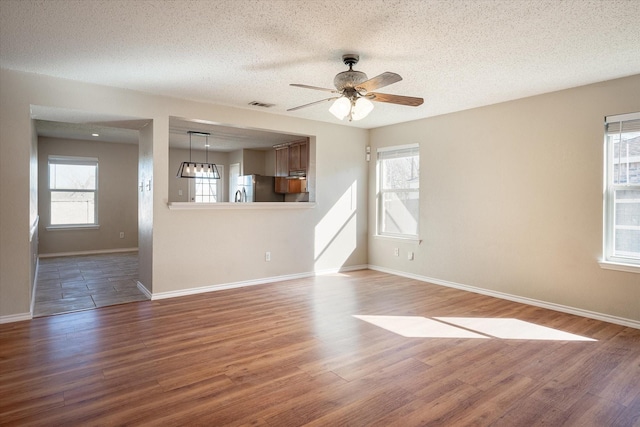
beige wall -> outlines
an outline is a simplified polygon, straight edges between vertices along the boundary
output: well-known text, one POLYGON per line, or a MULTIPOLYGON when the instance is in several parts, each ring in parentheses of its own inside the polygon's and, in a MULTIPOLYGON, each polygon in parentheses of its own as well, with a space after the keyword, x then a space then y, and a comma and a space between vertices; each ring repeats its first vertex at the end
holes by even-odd
POLYGON ((7 81, 0 75, 0 140, 0 316, 7 316, 8 320, 21 319, 30 311, 32 270, 31 261, 33 257, 30 241, 31 229, 35 219, 30 216, 37 211, 32 202, 35 193, 37 198, 36 184, 31 180, 32 173, 30 165, 34 165, 33 156, 35 152, 33 141, 33 127, 30 116, 29 102, 20 96, 20 88, 7 81))
POLYGON ((250 175, 255 174, 262 175, 266 175, 265 160, 265 151, 254 150, 248 149, 243 149, 243 162, 242 169, 245 175, 250 175))
POLYGON ((30 108, 31 104, 147 119, 152 122, 140 132, 138 181, 153 183, 139 195, 139 237, 141 281, 153 294, 185 291, 200 286, 210 286, 370 264, 407 274, 459 284, 640 321, 640 279, 638 274, 603 270, 596 264, 601 252, 602 206, 602 120, 605 115, 640 111, 640 75, 555 93, 368 131, 345 126, 163 97, 23 73, 0 70, 0 274, 0 321, 15 320, 29 315, 32 246, 29 241, 33 197, 30 166, 34 154, 30 108), (166 206, 169 199, 169 116, 310 136, 315 157, 310 160, 317 179, 313 189, 314 208, 286 210, 171 210, 166 206), (364 149, 369 144, 373 147, 420 142, 421 156, 421 245, 374 238, 375 202, 374 163, 365 162, 364 149), (414 262, 406 259, 408 249, 417 253, 414 262), (264 251, 271 251, 272 262, 264 262, 264 251), (402 257, 393 257, 393 247, 400 247, 402 257))
POLYGON ((137 182, 138 152, 138 145, 40 137, 38 146, 39 162, 39 212, 40 216, 39 235, 39 251, 40 255, 137 248, 138 242, 137 200, 139 191, 137 182), (90 157, 98 158, 98 217, 99 229, 80 229, 46 230, 50 224, 50 194, 48 190, 48 157, 51 155, 90 157), (120 232, 126 233, 122 240, 119 236, 120 232))
POLYGON ((369 261, 371 265, 439 281, 459 284, 632 320, 640 321, 640 274, 600 269, 598 261, 602 254, 603 118, 609 115, 640 111, 640 75, 393 126, 371 130, 372 153, 379 147, 397 144, 419 143, 421 159, 420 194, 420 244, 375 238, 375 160, 369 166, 370 187, 369 192, 369 261), (408 261, 407 251, 415 251, 415 261, 408 261), (393 256, 393 248, 400 248, 400 257, 393 256))
POLYGON ((368 140, 368 131, 340 125, 321 123, 265 113, 150 95, 132 91, 87 84, 0 69, 0 140, 1 158, 0 195, 2 202, 0 222, 0 320, 23 318, 29 314, 29 259, 31 255, 29 241, 29 177, 31 129, 30 104, 151 120, 150 124, 140 134, 138 181, 152 181, 151 189, 140 194, 138 217, 141 281, 151 292, 178 292, 200 286, 208 286, 367 265, 367 223, 366 206, 367 170, 363 152, 368 140), (169 116, 207 121, 278 132, 312 136, 315 146, 315 208, 273 210, 263 209, 174 211, 169 209, 169 116), (264 262, 264 251, 271 251, 272 262, 264 262), (10 208, 4 200, 11 200, 10 208))
POLYGON ((30 226, 30 247, 29 251, 30 255, 30 276, 29 280, 30 284, 30 298, 32 305, 34 302, 34 296, 36 284, 36 280, 38 261, 38 254, 39 236, 38 229, 39 225, 38 204, 38 139, 35 127, 35 122, 31 119, 31 132, 30 163, 30 176, 29 180, 30 202, 30 212, 29 216, 30 226))
POLYGON ((158 123, 152 122, 144 126, 139 132, 138 157, 138 185, 142 184, 142 189, 139 194, 138 199, 138 257, 139 264, 138 275, 138 280, 146 289, 148 293, 152 293, 153 285, 153 193, 154 189, 153 182, 153 137, 155 128, 158 127, 158 123), (145 185, 150 179, 152 184, 150 189, 145 185))

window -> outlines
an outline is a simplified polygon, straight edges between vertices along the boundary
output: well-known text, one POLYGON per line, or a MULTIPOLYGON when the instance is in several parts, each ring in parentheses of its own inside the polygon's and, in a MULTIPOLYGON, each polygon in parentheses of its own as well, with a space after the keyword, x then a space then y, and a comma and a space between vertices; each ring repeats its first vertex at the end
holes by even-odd
MULTIPOLYGON (((190 189, 192 195, 191 200, 197 203, 214 203, 222 201, 222 179, 211 179, 205 178, 206 173, 202 172, 196 172, 196 177, 191 180, 190 189)), ((222 165, 217 165, 218 171, 221 177, 224 175, 224 170, 222 165)))
POLYGON ((406 238, 418 238, 419 198, 419 149, 418 144, 377 149, 377 234, 387 236, 406 238))
POLYGON ((49 174, 50 206, 50 226, 70 226, 97 225, 98 158, 93 158, 50 156, 48 160, 49 174))
POLYGON ((633 113, 624 115, 607 117, 605 121, 605 192, 604 215, 605 219, 604 230, 604 261, 626 264, 635 264, 640 265, 640 113, 633 113))

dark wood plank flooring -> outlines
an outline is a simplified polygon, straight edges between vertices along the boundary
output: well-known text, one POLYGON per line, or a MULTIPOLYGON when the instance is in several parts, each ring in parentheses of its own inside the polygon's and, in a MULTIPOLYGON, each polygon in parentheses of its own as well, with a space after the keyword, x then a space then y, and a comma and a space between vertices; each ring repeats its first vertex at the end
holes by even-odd
POLYGON ((0 325, 0 424, 27 426, 117 425, 392 426, 537 426, 640 426, 640 330, 474 294, 373 271, 365 270, 156 301, 145 301, 0 325))

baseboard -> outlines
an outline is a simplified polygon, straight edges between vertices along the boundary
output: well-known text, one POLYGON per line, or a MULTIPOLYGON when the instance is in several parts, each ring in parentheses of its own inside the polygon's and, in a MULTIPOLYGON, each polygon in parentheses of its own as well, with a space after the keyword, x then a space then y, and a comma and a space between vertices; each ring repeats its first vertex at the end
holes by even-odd
POLYGON ((33 318, 32 312, 28 312, 30 313, 24 313, 2 316, 0 316, 0 324, 9 323, 28 320, 32 320, 33 318))
POLYGON ((152 299, 152 294, 141 282, 137 281, 137 287, 147 298, 152 299))
POLYGON ((607 314, 601 313, 544 301, 476 287, 414 274, 395 270, 373 265, 368 265, 369 269, 383 272, 413 279, 438 285, 476 293, 520 303, 552 310, 594 319, 637 329, 640 329, 640 321, 618 317, 607 314))
MULTIPOLYGON (((306 278, 318 275, 331 274, 366 269, 367 265, 360 265, 358 266, 352 266, 301 273, 263 278, 252 280, 192 288, 173 291, 154 293, 149 294, 150 300, 157 300, 210 292, 230 289, 264 284, 306 278)), ((138 284, 138 288, 143 288, 146 290, 142 284, 138 284)), ((141 289, 141 291, 147 295, 147 292, 141 289)))
POLYGON ((331 274, 343 273, 353 271, 364 270, 368 269, 368 265, 354 265, 356 266, 351 266, 335 268, 328 269, 318 270, 310 274, 311 276, 315 275, 316 276, 331 274))
POLYGON ((32 292, 30 307, 30 313, 34 313, 35 304, 35 300, 37 289, 37 285, 38 281, 37 280, 39 269, 39 257, 36 257, 36 265, 35 270, 34 281, 33 285, 32 292))
POLYGON ((90 255, 105 254, 117 253, 134 252, 138 252, 138 248, 137 247, 133 248, 126 248, 112 249, 98 250, 84 251, 66 252, 46 254, 39 254, 39 258, 51 258, 55 257, 78 256, 90 255))

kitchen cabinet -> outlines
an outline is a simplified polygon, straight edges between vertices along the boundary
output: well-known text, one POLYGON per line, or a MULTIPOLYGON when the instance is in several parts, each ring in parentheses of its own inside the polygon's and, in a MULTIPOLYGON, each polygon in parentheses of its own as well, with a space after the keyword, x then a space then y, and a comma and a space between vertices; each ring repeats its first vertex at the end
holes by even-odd
POLYGON ((308 165, 309 150, 308 147, 308 141, 305 140, 281 145, 275 147, 276 151, 276 172, 275 176, 283 177, 290 176, 306 176, 308 165))
POLYGON ((274 147, 276 151, 276 169, 275 191, 278 193, 307 193, 307 185, 306 178, 308 165, 309 151, 309 144, 307 140, 278 145, 274 147))
POLYGON ((281 146, 276 148, 276 168, 275 177, 285 177, 289 176, 289 146, 281 146))
POLYGON ((289 145, 288 164, 289 174, 294 172, 298 173, 303 170, 305 175, 306 175, 308 160, 308 142, 306 141, 299 142, 293 143, 289 145))
POLYGON ((275 193, 282 193, 286 194, 291 193, 303 193, 307 192, 307 182, 305 178, 275 177, 275 193))

